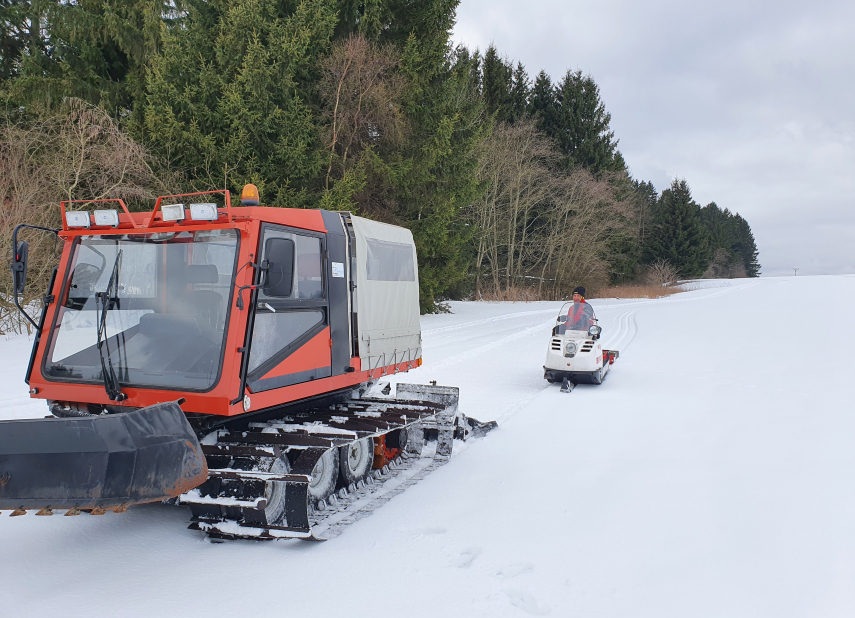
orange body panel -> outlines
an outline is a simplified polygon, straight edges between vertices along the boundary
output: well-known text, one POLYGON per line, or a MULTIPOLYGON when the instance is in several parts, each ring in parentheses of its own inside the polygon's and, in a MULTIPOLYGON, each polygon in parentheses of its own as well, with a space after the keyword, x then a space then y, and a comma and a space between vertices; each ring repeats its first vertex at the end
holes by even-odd
MULTIPOLYGON (((103 385, 70 383, 46 379, 42 372, 50 331, 54 323, 58 309, 64 302, 72 242, 78 237, 99 234, 141 233, 141 227, 150 227, 152 232, 237 229, 239 233, 238 267, 234 289, 252 284, 254 269, 244 266, 256 260, 261 224, 270 223, 323 233, 327 232, 320 211, 313 210, 255 207, 235 207, 229 209, 229 216, 222 214, 217 222, 197 222, 188 219, 177 223, 163 221, 149 213, 119 213, 120 224, 118 228, 63 229, 59 234, 65 243, 54 288, 48 292, 56 298, 46 309, 45 331, 35 355, 35 361, 30 379, 31 397, 59 401, 142 407, 183 397, 187 402, 181 406, 187 412, 232 416, 245 413, 242 403, 229 404, 247 394, 251 396, 251 410, 256 410, 356 385, 369 380, 418 367, 419 359, 406 363, 379 368, 372 372, 361 371, 358 357, 351 360, 352 372, 259 393, 239 393, 241 356, 239 348, 243 346, 249 312, 235 307, 236 298, 232 297, 221 376, 209 392, 123 387, 122 392, 128 396, 120 405, 109 400, 103 385)), ((264 377, 270 377, 330 365, 330 333, 328 327, 264 377)), ((248 301, 249 291, 244 291, 244 300, 248 301)))
POLYGON ((308 370, 331 366, 331 361, 330 348, 331 350, 330 328, 328 327, 306 343, 263 376, 263 379, 281 376, 308 370))

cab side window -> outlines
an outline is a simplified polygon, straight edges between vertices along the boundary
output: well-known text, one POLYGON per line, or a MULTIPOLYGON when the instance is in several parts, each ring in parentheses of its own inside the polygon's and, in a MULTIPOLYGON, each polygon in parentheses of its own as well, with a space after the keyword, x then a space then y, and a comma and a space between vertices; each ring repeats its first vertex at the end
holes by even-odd
POLYGON ((250 374, 262 375, 284 355, 290 354, 289 349, 297 349, 307 339, 324 327, 326 310, 319 302, 324 300, 324 289, 322 251, 322 243, 320 237, 301 234, 283 228, 269 227, 264 232, 261 245, 262 249, 261 261, 268 259, 264 253, 269 239, 274 238, 290 239, 294 244, 293 283, 290 296, 270 296, 264 293, 263 288, 259 288, 248 370, 250 374))
MULTIPOLYGON (((291 239, 295 245, 295 261, 292 293, 288 300, 320 300, 324 298, 324 287, 322 265, 322 251, 320 238, 293 233, 281 230, 270 229, 265 232, 263 242, 270 238, 284 238, 291 239)), ((263 290, 259 290, 259 299, 266 300, 272 298, 264 294, 263 290)), ((286 298, 276 297, 281 300, 286 300, 286 298)), ((266 258, 263 254, 262 260, 266 258)))

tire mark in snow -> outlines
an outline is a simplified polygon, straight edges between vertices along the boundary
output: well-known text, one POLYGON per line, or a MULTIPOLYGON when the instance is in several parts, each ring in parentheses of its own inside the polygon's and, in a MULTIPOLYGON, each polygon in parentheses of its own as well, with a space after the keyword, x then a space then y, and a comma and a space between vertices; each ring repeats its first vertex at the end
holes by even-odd
POLYGON ((472 348, 465 352, 458 354, 437 362, 430 365, 431 369, 435 369, 459 363, 490 350, 504 346, 508 342, 527 337, 536 332, 543 332, 549 329, 553 324, 553 319, 519 331, 515 333, 472 348))
POLYGON ((508 314, 480 320, 471 321, 459 324, 422 330, 422 335, 427 334, 431 335, 456 331, 486 324, 519 317, 528 316, 541 313, 555 313, 556 309, 552 308, 550 309, 544 309, 508 314))
POLYGON ((529 392, 515 401, 509 406, 496 415, 494 419, 500 426, 506 421, 528 406, 535 398, 552 385, 544 381, 544 383, 535 387, 529 392))

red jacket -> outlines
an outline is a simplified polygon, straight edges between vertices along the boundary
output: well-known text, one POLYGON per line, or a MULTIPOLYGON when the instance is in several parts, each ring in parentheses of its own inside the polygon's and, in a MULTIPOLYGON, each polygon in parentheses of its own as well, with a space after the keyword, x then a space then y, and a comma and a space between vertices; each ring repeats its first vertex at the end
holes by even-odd
POLYGON ((568 311, 567 327, 573 330, 587 330, 593 323, 593 311, 583 298, 579 303, 574 303, 568 311))

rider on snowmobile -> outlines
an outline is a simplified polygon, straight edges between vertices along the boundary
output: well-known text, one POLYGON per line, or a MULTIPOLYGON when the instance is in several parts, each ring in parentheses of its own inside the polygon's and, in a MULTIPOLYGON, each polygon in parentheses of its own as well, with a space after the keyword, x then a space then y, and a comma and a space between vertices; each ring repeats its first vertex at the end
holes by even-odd
POLYGON ((593 311, 589 304, 587 304, 584 297, 585 293, 585 287, 579 286, 573 290, 573 302, 568 311, 567 328, 571 330, 588 330, 589 327, 594 324, 593 317, 593 311))

